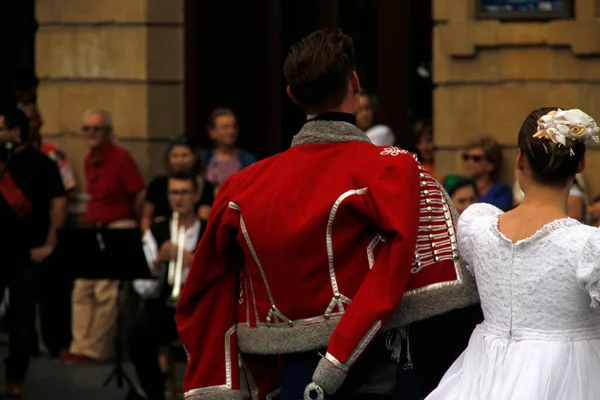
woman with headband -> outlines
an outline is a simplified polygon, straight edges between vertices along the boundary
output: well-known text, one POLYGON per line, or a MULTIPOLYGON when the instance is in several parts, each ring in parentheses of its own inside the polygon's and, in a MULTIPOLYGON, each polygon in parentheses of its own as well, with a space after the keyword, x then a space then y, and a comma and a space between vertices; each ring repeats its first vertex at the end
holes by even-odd
POLYGON ((563 110, 555 108, 544 108, 533 111, 525 120, 518 135, 517 167, 519 184, 525 194, 523 202, 516 208, 506 213, 488 204, 474 204, 461 215, 458 225, 458 240, 459 248, 477 282, 484 319, 471 336, 468 347, 447 372, 436 390, 429 395, 428 400, 468 399, 503 400, 507 399, 552 400, 574 399, 583 400, 600 399, 600 381, 597 377, 600 364, 600 231, 567 216, 567 200, 575 175, 584 170, 586 145, 597 142, 600 129, 592 118, 580 110, 563 110))

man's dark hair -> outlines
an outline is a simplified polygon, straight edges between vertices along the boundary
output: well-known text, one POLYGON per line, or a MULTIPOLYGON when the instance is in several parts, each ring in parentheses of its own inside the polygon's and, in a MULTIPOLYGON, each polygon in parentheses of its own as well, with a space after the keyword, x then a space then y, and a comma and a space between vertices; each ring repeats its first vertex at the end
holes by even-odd
POLYGON ((4 116, 4 122, 8 130, 11 130, 17 128, 20 130, 20 138, 22 142, 26 142, 29 137, 29 120, 23 111, 19 109, 10 107, 0 111, 0 116, 4 116))
POLYGON ((320 30, 312 33, 293 46, 284 63, 284 75, 293 96, 307 111, 322 111, 329 107, 335 107, 340 105, 347 93, 347 87, 352 73, 355 69, 355 52, 352 38, 339 30, 320 30))
POLYGON ((169 179, 190 181, 192 183, 194 190, 198 190, 198 183, 197 178, 195 175, 191 174, 185 174, 181 173, 183 174, 173 174, 169 175, 169 179))

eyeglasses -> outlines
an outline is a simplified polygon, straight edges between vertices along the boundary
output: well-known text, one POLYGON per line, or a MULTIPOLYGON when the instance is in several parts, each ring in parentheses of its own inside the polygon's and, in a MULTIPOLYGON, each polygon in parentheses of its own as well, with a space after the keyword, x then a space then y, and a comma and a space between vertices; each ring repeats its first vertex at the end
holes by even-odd
POLYGON ((194 194, 192 190, 169 190, 168 193, 169 196, 176 196, 181 195, 181 196, 194 194))
POLYGON ((105 129, 105 127, 100 125, 85 125, 81 127, 81 130, 84 132, 92 131, 97 132, 101 131, 105 129))
POLYGON ((483 161, 484 157, 485 156, 479 155, 473 155, 465 153, 465 154, 462 155, 463 162, 464 160, 465 162, 471 160, 474 162, 479 162, 483 161))

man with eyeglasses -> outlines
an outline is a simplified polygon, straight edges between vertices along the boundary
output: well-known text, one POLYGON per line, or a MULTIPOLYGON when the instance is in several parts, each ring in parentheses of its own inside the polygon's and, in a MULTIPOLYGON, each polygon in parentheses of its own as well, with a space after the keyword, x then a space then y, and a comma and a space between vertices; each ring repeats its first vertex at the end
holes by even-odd
MULTIPOLYGON (((167 345, 178 338, 175 321, 174 299, 170 299, 172 289, 167 280, 168 262, 177 260, 177 246, 173 245, 171 235, 173 219, 167 219, 151 225, 144 235, 144 252, 151 272, 155 279, 133 281, 134 288, 144 300, 142 309, 129 328, 127 345, 131 359, 146 397, 142 397, 132 390, 127 396, 126 400, 140 400, 145 398, 151 400, 165 400, 165 376, 161 370, 158 360, 159 347, 167 345)), ((179 230, 182 226, 185 230, 182 264, 184 268, 183 276, 184 280, 205 227, 195 212, 195 205, 200 197, 196 178, 192 175, 175 175, 168 178, 168 199, 171 209, 178 213, 177 222, 179 230)))
POLYGON ((57 231, 65 221, 67 200, 61 177, 56 164, 46 156, 29 146, 29 122, 22 110, 10 109, 0 111, 0 298, 7 287, 10 292, 9 314, 11 315, 9 328, 10 342, 9 356, 6 361, 6 373, 7 387, 5 395, 9 398, 21 398, 24 382, 30 359, 30 346, 35 331, 34 327, 37 284, 39 265, 52 255, 57 244, 57 231))
MULTIPOLYGON (((84 160, 86 183, 89 198, 84 218, 87 224, 110 228, 135 228, 139 219, 144 198, 144 182, 135 161, 127 151, 113 142, 113 125, 109 112, 99 109, 91 109, 84 114, 81 130, 89 151, 84 160)), ((113 280, 98 280, 78 279, 75 283, 72 299, 73 309, 72 334, 73 338, 68 354, 62 357, 63 361, 77 363, 107 360, 113 355, 113 338, 117 316, 118 282, 113 280)))

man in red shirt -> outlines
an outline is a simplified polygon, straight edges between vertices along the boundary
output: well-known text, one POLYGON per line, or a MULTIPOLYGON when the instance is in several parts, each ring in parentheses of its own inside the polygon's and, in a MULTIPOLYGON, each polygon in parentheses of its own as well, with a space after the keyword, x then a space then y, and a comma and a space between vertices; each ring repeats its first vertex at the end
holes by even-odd
MULTIPOLYGON (((130 228, 136 226, 144 199, 144 181, 134 160, 125 149, 115 144, 112 139, 113 126, 110 114, 105 110, 93 109, 86 112, 83 117, 82 131, 89 151, 84 160, 87 191, 90 195, 84 220, 91 224, 113 228, 130 228)), ((92 360, 104 360, 112 356, 114 331, 117 315, 117 303, 118 285, 117 281, 80 279, 76 281, 73 293, 73 338, 69 352, 62 360, 73 362, 84 362, 92 360)))
POLYGON ((452 203, 441 187, 417 161, 414 155, 396 147, 377 147, 356 125, 360 88, 355 66, 353 40, 340 31, 316 31, 294 46, 284 66, 288 95, 305 110, 308 120, 293 140, 291 149, 256 163, 229 177, 220 188, 203 239, 198 247, 177 308, 177 326, 189 359, 184 382, 184 398, 208 400, 237 399, 249 393, 253 399, 400 399, 412 399, 409 385, 403 384, 402 363, 407 370, 412 365, 404 328, 408 323, 476 302, 473 281, 462 267, 456 244, 452 203))

